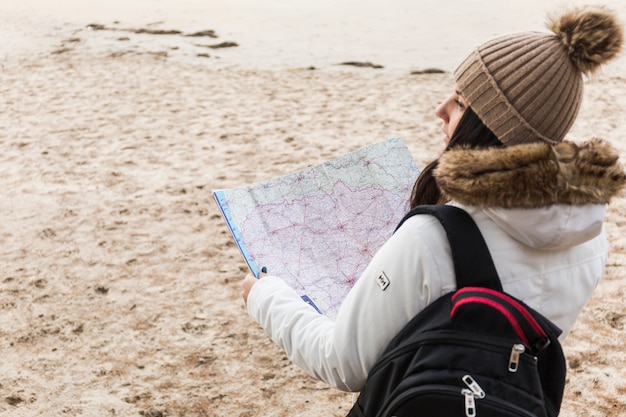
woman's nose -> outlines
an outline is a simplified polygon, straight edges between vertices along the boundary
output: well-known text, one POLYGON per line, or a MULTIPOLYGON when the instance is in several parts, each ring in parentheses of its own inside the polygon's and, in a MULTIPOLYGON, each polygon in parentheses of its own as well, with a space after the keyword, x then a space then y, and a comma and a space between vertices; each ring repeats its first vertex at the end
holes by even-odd
POLYGON ((435 111, 435 115, 441 119, 445 122, 447 122, 447 118, 448 118, 445 105, 446 105, 446 101, 444 101, 438 106, 437 107, 435 111))

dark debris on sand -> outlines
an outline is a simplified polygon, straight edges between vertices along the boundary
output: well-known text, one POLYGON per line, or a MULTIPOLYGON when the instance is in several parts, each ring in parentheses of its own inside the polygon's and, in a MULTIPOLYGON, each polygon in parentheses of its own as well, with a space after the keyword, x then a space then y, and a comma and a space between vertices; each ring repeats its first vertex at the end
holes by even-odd
POLYGON ((409 74, 413 75, 430 74, 441 74, 445 73, 445 71, 437 68, 425 68, 427 69, 413 71, 409 74))
POLYGON ((382 65, 374 64, 370 62, 349 61, 348 61, 347 62, 343 62, 339 65, 351 66, 367 68, 371 68, 380 69, 384 68, 382 65))
POLYGON ((213 49, 227 48, 234 47, 238 47, 239 45, 235 42, 222 42, 222 43, 210 45, 202 45, 196 44, 196 46, 203 47, 205 47, 213 49))
POLYGON ((116 31, 121 31, 139 34, 162 35, 181 35, 189 37, 205 37, 217 38, 218 36, 214 30, 204 30, 195 32, 188 34, 184 34, 183 31, 175 29, 167 30, 159 29, 137 28, 114 28, 108 27, 102 24, 93 23, 86 26, 86 27, 92 30, 97 31, 105 30, 116 31))
MULTIPOLYGON (((85 26, 92 31, 112 31, 132 33, 136 34, 159 35, 166 35, 199 38, 203 37, 218 38, 218 36, 214 30, 209 29, 186 33, 180 30, 174 29, 166 30, 162 29, 138 28, 130 28, 110 27, 103 24, 96 23, 92 23, 85 26)), ((239 47, 239 43, 229 41, 219 43, 210 45, 206 45, 194 44, 198 47, 216 49, 224 48, 239 47)), ((207 53, 197 53, 196 56, 206 58, 212 57, 207 53)), ((116 38, 119 41, 130 41, 130 38, 126 36, 116 38)), ((54 52, 56 54, 64 53, 70 49, 60 49, 54 52)), ((162 53, 158 56, 167 56, 166 52, 162 53)), ((115 56, 122 55, 125 53, 114 53, 115 56)), ((170 49, 176 50, 179 47, 171 47, 170 49)), ((120 23, 116 21, 115 24, 120 23)))
POLYGON ((218 37, 215 32, 214 30, 205 30, 203 31, 195 32, 190 34, 186 34, 185 36, 190 37, 203 37, 208 36, 206 37, 216 38, 218 37))

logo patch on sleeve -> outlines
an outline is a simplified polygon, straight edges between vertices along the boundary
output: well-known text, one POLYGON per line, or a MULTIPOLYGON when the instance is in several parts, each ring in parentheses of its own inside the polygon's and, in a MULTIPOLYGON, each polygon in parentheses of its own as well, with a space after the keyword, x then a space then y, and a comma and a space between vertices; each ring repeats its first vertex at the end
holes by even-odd
POLYGON ((384 272, 385 271, 381 271, 381 272, 377 278, 377 283, 378 285, 383 291, 387 289, 390 284, 390 281, 384 272))

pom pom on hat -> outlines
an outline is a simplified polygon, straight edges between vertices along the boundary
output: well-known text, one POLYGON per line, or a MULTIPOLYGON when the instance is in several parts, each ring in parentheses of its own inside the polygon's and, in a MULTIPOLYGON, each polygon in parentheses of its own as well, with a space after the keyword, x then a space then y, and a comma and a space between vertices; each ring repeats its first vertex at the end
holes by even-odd
POLYGON ((558 36, 565 47, 572 62, 578 70, 584 74, 590 74, 597 70, 601 65, 616 57, 622 48, 623 40, 623 30, 622 26, 613 13, 605 7, 599 6, 586 6, 568 11, 556 18, 552 18, 547 27, 558 36))
POLYGON ((543 142, 554 144, 561 142, 575 121, 582 101, 583 74, 588 75, 619 54, 623 43, 623 29, 617 18, 609 9, 596 6, 571 9, 548 23, 552 33, 540 32, 527 32, 508 35, 492 39, 480 45, 465 58, 453 73, 458 88, 474 111, 488 128, 507 146, 524 143, 543 142))

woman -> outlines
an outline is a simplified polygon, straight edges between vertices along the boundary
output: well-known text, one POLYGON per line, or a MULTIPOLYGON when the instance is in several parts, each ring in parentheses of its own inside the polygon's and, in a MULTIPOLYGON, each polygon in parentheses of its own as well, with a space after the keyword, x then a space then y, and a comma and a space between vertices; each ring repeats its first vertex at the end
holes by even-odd
MULTIPOLYGON (((552 34, 532 32, 506 36, 485 43, 472 52, 455 71, 456 90, 437 108, 436 115, 442 119, 447 148, 438 160, 426 167, 416 182, 410 205, 450 203, 463 208, 473 217, 487 242, 505 291, 521 299, 557 324, 566 336, 603 273, 608 250, 603 225, 606 203, 623 188, 626 178, 610 145, 598 139, 580 145, 562 141, 576 118, 582 95, 582 78, 619 53, 623 40, 622 27, 606 9, 585 8, 572 10, 551 23, 552 34)), ((438 297, 456 288, 448 241, 438 221, 428 216, 413 216, 380 249, 348 295, 335 322, 319 314, 300 299, 279 277, 263 275, 260 281, 249 275, 243 280, 243 297, 249 313, 301 368, 313 376, 341 390, 360 391, 370 369, 393 336, 422 309, 438 297), (391 284, 383 291, 375 279, 383 272, 391 284)))

